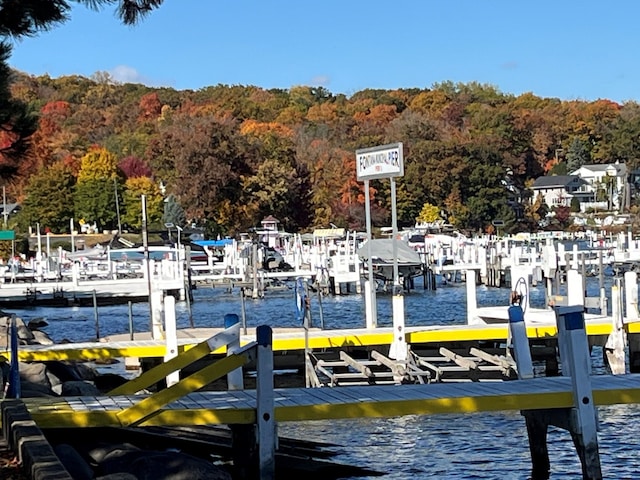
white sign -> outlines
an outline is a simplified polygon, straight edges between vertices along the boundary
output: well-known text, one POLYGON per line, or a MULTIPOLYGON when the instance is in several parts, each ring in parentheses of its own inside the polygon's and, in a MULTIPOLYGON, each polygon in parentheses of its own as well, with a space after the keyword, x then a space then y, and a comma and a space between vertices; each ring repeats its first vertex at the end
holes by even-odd
POLYGON ((397 143, 375 147, 356 150, 356 158, 357 180, 363 180, 403 176, 404 172, 403 157, 403 147, 402 143, 397 143))

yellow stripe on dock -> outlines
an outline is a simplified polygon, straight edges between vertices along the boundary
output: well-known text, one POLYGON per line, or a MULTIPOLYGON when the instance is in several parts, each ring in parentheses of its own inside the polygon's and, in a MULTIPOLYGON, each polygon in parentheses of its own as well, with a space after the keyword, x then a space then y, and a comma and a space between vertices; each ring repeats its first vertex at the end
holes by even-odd
MULTIPOLYGON (((543 377, 534 379, 497 382, 443 383, 416 385, 359 386, 328 388, 292 388, 275 390, 275 416, 277 421, 302 421, 349 418, 391 417, 409 415, 447 414, 549 408, 564 408, 573 406, 571 377, 543 377)), ((171 425, 255 423, 256 390, 233 391, 194 392, 167 405, 156 415, 143 421, 140 425, 171 425)), ((63 399, 24 399, 25 403, 34 421, 43 428, 62 428, 110 426, 123 426, 118 415, 149 396, 122 395, 109 397, 67 397, 63 399)), ((594 402, 599 405, 640 403, 640 374, 618 375, 597 375, 591 377, 594 402)))
MULTIPOLYGON (((167 351, 165 342, 160 340, 112 341, 108 342, 90 342, 70 344, 20 346, 19 357, 21 361, 79 360, 90 360, 129 357, 145 358, 150 357, 164 357, 167 351)), ((413 327, 409 326, 405 328, 407 344, 414 345, 469 341, 502 341, 507 339, 508 331, 507 324, 489 324, 485 325, 445 325, 413 327)), ((393 339, 393 333, 391 327, 381 327, 374 329, 310 330, 308 337, 308 347, 312 349, 323 349, 390 345, 393 339)), ((274 328, 273 343, 273 351, 302 351, 306 348, 304 330, 300 328, 295 331, 290 330, 285 333, 279 333, 274 328)), ((527 334, 530 339, 544 339, 557 337, 557 327, 552 324, 527 325, 527 334)), ((603 321, 590 321, 586 323, 587 336, 609 335, 612 330, 611 321, 603 318, 603 321)), ((178 338, 179 351, 183 352, 192 348, 222 329, 201 329, 206 332, 199 338, 178 338)), ((640 333, 640 322, 626 323, 627 333, 640 333)), ((254 336, 246 335, 242 337, 241 344, 245 345, 254 340, 254 336)), ((226 351, 222 348, 212 353, 222 354, 226 351)))

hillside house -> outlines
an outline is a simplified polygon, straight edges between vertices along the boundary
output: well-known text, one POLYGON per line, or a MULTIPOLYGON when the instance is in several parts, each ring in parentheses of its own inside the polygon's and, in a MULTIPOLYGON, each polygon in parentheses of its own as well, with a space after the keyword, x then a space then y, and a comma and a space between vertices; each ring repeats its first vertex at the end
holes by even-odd
POLYGON ((588 184, 577 175, 555 175, 540 177, 536 179, 532 187, 534 193, 532 201, 535 201, 541 194, 544 200, 549 207, 570 206, 573 197, 578 197, 582 204, 583 201, 587 202, 593 200, 593 193, 587 188, 588 184))
POLYGON ((577 198, 580 204, 580 211, 584 212, 589 209, 606 211, 619 210, 629 206, 628 172, 625 163, 584 165, 569 175, 557 175, 540 177, 536 179, 533 185, 533 202, 541 194, 549 207, 564 206, 570 206, 573 198, 577 198))
POLYGON ((625 207, 629 206, 628 170, 625 164, 617 162, 613 164, 598 164, 584 165, 570 174, 577 175, 589 185, 589 189, 594 192, 593 204, 587 203, 581 206, 581 212, 589 208, 621 211, 625 207))

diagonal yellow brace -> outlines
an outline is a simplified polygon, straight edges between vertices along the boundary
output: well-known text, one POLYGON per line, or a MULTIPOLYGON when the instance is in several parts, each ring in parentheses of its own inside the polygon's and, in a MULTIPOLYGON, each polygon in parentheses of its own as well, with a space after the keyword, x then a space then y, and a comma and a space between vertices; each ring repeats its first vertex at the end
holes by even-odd
POLYGON ((211 349, 209 345, 208 341, 204 341, 178 356, 151 369, 137 377, 121 385, 107 393, 108 396, 127 394, 134 394, 154 384, 167 377, 170 373, 183 368, 211 353, 211 349))
POLYGON ((168 388, 154 394, 142 400, 135 405, 123 410, 116 415, 123 426, 134 426, 138 425, 150 417, 159 413, 162 407, 199 389, 219 378, 225 375, 231 371, 244 365, 249 362, 249 356, 246 352, 242 354, 232 354, 220 360, 181 380, 177 383, 168 388))

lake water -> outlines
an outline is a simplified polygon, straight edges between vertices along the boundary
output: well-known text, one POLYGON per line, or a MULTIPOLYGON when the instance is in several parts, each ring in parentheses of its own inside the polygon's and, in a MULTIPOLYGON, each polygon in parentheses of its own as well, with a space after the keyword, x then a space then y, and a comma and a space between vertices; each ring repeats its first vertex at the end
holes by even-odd
MULTIPOLYGON (((386 473, 382 478, 391 480, 440 479, 527 479, 531 466, 524 418, 517 412, 460 415, 417 416, 381 419, 339 420, 280 424, 279 431, 283 436, 321 441, 338 445, 336 462, 362 466, 386 473)), ((604 478, 627 479, 640 478, 640 437, 637 433, 640 406, 614 406, 599 409, 599 444, 604 478)), ((465 324, 466 306, 465 284, 440 285, 435 291, 425 290, 418 281, 415 289, 404 297, 406 325, 465 324)), ((242 302, 238 291, 207 287, 195 290, 190 314, 187 304, 182 302, 177 305, 178 328, 190 327, 192 320, 195 327, 222 327, 224 314, 235 313, 242 317, 242 302)), ((39 308, 9 311, 27 320, 43 316, 50 325, 45 329, 54 340, 88 341, 96 337, 94 309, 88 307, 76 308, 39 308)), ((296 314, 294 289, 267 292, 264 299, 245 299, 244 308, 247 327, 268 324, 274 327, 301 326, 296 314)), ((313 326, 319 326, 322 318, 325 329, 364 327, 364 303, 361 295, 355 294, 340 296, 312 297, 313 326)), ((552 479, 581 479, 580 463, 568 432, 551 427, 548 436, 552 479)), ((101 307, 97 312, 100 336, 129 332, 128 306, 101 307)), ((477 292, 478 306, 509 305, 509 290, 479 286, 477 292)), ((134 304, 132 308, 134 332, 149 330, 149 308, 147 304, 134 304)), ((378 326, 392 325, 391 296, 378 294, 378 326)), ((531 306, 542 307, 546 293, 541 286, 530 289, 531 306)), ((588 279, 587 290, 589 295, 597 295, 598 279, 588 279)), ((611 285, 611 278, 607 278, 607 288, 611 285)))

